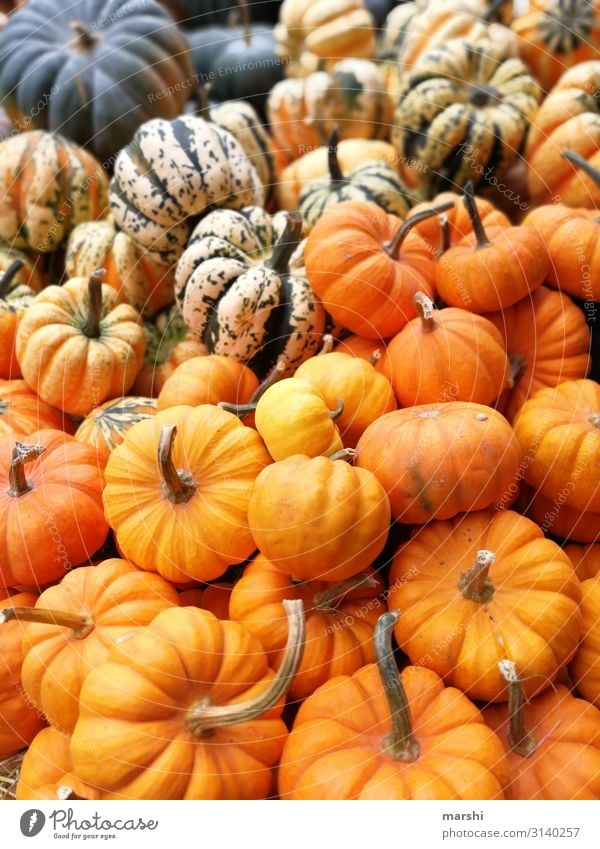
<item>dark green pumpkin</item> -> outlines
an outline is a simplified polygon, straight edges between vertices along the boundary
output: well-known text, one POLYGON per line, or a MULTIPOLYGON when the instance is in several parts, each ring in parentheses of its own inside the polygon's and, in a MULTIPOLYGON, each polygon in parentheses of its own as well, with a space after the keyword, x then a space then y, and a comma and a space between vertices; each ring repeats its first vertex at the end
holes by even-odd
POLYGON ((28 121, 28 129, 39 128, 60 131, 61 135, 92 150, 109 170, 115 153, 128 143, 139 126, 153 117, 174 118, 181 112, 190 92, 189 81, 193 73, 185 39, 164 7, 154 0, 79 0, 75 3, 58 0, 31 0, 27 5, 10 16, 0 36, 0 92, 11 115, 19 122, 28 121))

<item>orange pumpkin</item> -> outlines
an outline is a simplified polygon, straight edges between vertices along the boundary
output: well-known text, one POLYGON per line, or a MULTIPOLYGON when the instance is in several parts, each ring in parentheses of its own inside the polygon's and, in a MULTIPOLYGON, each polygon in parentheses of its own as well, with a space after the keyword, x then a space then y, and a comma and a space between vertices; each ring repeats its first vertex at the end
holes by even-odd
POLYGON ((44 428, 63 430, 68 433, 72 433, 74 429, 71 420, 60 410, 42 401, 24 380, 0 380, 0 435, 9 434, 25 436, 44 428))
POLYGON ((246 567, 242 577, 233 588, 229 609, 231 618, 244 624, 258 637, 275 664, 278 663, 286 641, 286 619, 283 601, 287 599, 302 599, 306 615, 306 645, 302 660, 289 690, 289 698, 303 700, 328 680, 338 675, 350 675, 365 664, 374 661, 373 644, 373 630, 379 615, 388 608, 382 598, 383 581, 372 569, 334 585, 319 580, 295 581, 260 554, 246 567))
POLYGON ((234 404, 247 404, 258 387, 258 380, 254 372, 245 365, 229 357, 214 354, 194 357, 179 364, 164 383, 158 396, 158 410, 183 404, 193 406, 204 404, 218 404, 221 400, 234 404))
POLYGON ((164 384, 178 366, 189 359, 207 355, 208 350, 185 324, 180 314, 173 310, 160 314, 153 323, 145 322, 143 328, 146 341, 146 348, 142 367, 136 378, 131 391, 137 395, 154 398, 158 396, 164 384))
POLYGON ((443 401, 471 401, 482 404, 490 404, 499 396, 507 383, 510 367, 501 335, 487 319, 474 313, 455 308, 435 310, 433 303, 423 292, 415 294, 414 301, 419 317, 411 321, 391 340, 379 365, 380 370, 391 382, 399 406, 404 407, 443 401))
POLYGON ((600 480, 597 473, 600 463, 600 386, 593 380, 575 380, 561 383, 558 387, 541 389, 523 405, 514 423, 515 434, 528 461, 523 475, 525 481, 550 499, 561 493, 565 496, 562 503, 581 511, 600 512, 600 480))
POLYGON ((143 569, 155 571, 175 583, 193 580, 207 581, 220 577, 231 564, 243 562, 253 552, 255 545, 248 528, 247 510, 252 486, 259 472, 270 463, 270 458, 257 432, 245 426, 233 415, 210 404, 196 407, 180 406, 161 411, 154 417, 138 423, 129 430, 123 442, 114 448, 106 466, 106 484, 103 495, 106 516, 123 555, 143 569))
POLYGON ((496 406, 511 423, 516 415, 526 400, 541 388, 558 386, 561 382, 585 377, 589 368, 590 333, 583 312, 565 295, 542 286, 532 293, 530 298, 526 298, 509 308, 500 312, 491 313, 486 316, 502 334, 510 363, 510 384, 496 406))
POLYGON ((545 244, 535 230, 525 226, 484 228, 478 213, 472 192, 473 188, 470 182, 465 188, 464 200, 474 232, 443 253, 435 267, 435 285, 439 294, 448 305, 479 313, 486 313, 507 308, 524 298, 543 283, 550 267, 550 258, 545 244))
POLYGON ((484 708, 483 715, 486 722, 502 740, 506 749, 510 777, 506 791, 506 798, 516 800, 568 800, 600 799, 600 710, 582 700, 574 697, 564 685, 558 684, 526 702, 517 666, 513 661, 503 660, 501 664, 502 675, 507 680, 509 696, 508 705, 492 705, 484 708))
POLYGON ((537 523, 544 531, 556 537, 578 543, 593 543, 600 540, 600 512, 584 511, 568 506, 565 502, 566 493, 561 490, 556 496, 548 497, 539 492, 530 492, 526 499, 527 504, 526 511, 527 516, 537 523))
MULTIPOLYGON (((440 205, 452 200, 453 205, 445 214, 448 223, 447 242, 446 249, 451 245, 457 244, 472 233, 472 224, 466 207, 462 202, 462 195, 456 192, 446 191, 435 196, 433 200, 424 202, 413 207, 411 214, 416 214, 429 208, 433 205, 440 205)), ((511 226, 511 222, 505 214, 494 206, 489 200, 481 197, 473 197, 482 225, 486 228, 507 228, 511 226)), ((442 249, 442 232, 440 226, 440 220, 435 218, 427 218, 416 225, 415 230, 431 247, 434 254, 442 249)))
MULTIPOLYGON (((328 209, 315 225, 306 242, 305 251, 306 273, 311 286, 335 321, 357 334, 376 339, 388 337, 398 332, 416 313, 412 299, 418 290, 433 297, 435 269, 433 254, 429 246, 413 229, 421 218, 412 216, 402 223, 396 216, 387 214, 374 204, 347 200, 328 209)), ((420 216, 429 217, 445 210, 449 206, 443 205, 426 209, 420 216)))
POLYGON ((22 762, 15 794, 17 800, 50 800, 65 801, 71 799, 79 799, 98 800, 99 792, 86 785, 73 775, 73 769, 70 751, 70 738, 51 725, 38 733, 26 752, 22 762))
POLYGON ((382 614, 376 629, 375 642, 376 663, 364 666, 351 676, 338 676, 327 682, 302 704, 284 748, 279 773, 279 796, 283 799, 341 800, 345 799, 398 800, 501 799, 508 779, 508 769, 500 740, 485 724, 479 711, 464 694, 452 687, 446 687, 436 674, 424 668, 408 666, 399 675, 392 652, 391 635, 398 612, 382 614))
POLYGON ((127 396, 108 401, 91 411, 80 424, 75 434, 75 439, 95 447, 100 464, 104 467, 113 448, 122 442, 129 428, 138 422, 155 415, 157 407, 156 399, 133 396, 127 396))
MULTIPOLYGON (((0 612, 0 635, 2 642, 2 656, 0 662, 0 760, 9 757, 31 743, 36 734, 45 724, 44 717, 28 699, 21 684, 21 670, 24 654, 22 646, 24 627, 20 622, 10 621, 10 615, 4 617, 0 612)), ((7 598, 5 591, 0 590, 0 610, 7 610, 24 605, 30 606, 36 603, 36 595, 29 593, 20 593, 7 598)))
POLYGON ((498 663, 509 652, 522 671, 528 697, 537 694, 555 678, 559 670, 574 654, 581 634, 582 620, 579 608, 581 589, 568 558, 558 545, 546 539, 535 523, 510 510, 473 512, 448 522, 431 522, 416 533, 395 555, 390 573, 389 607, 403 611, 395 630, 396 638, 413 663, 425 665, 473 698, 485 701, 506 701, 506 684, 498 669, 498 663))
MULTIPOLYGON (((389 499, 375 476, 365 469, 353 468, 341 458, 309 457, 297 454, 268 466, 257 476, 248 505, 248 522, 255 544, 266 558, 286 576, 290 575, 296 580, 316 580, 336 582, 352 577, 367 568, 382 550, 389 532, 390 514, 389 499)), ((350 449, 345 449, 342 453, 349 457, 350 449)))
POLYGON ((61 578, 69 569, 91 558, 104 542, 108 529, 102 507, 103 475, 97 464, 95 450, 61 431, 48 429, 34 432, 28 436, 29 444, 25 445, 8 435, 0 437, 0 533, 7 544, 0 563, 0 580, 7 586, 39 586, 61 578))
POLYGON ((18 325, 16 352, 25 380, 45 401, 71 414, 86 415, 105 400, 121 396, 128 392, 141 368, 145 349, 145 340, 138 313, 129 305, 117 303, 118 295, 113 288, 101 283, 102 272, 98 271, 87 278, 73 278, 62 286, 49 286, 38 294, 18 325))
POLYGON ((269 668, 267 656, 258 639, 240 623, 218 620, 210 613, 189 607, 162 611, 148 627, 140 629, 129 639, 113 645, 106 662, 90 672, 83 685, 80 701, 80 716, 72 738, 71 751, 75 774, 89 785, 99 788, 104 799, 260 799, 268 795, 288 731, 281 717, 283 698, 300 660, 304 643, 303 613, 300 601, 286 602, 289 618, 288 646, 277 674, 269 668))
POLYGON ((600 545, 594 544, 583 546, 575 544, 568 544, 563 546, 564 551, 570 559, 577 575, 581 581, 595 577, 600 571, 600 545))
POLYGON ((23 686, 29 698, 58 729, 67 734, 72 732, 77 718, 79 693, 86 674, 105 659, 111 645, 138 627, 149 623, 161 610, 179 603, 176 590, 159 576, 138 571, 125 561, 113 558, 97 565, 71 570, 60 583, 45 590, 33 607, 18 607, 10 616, 22 622, 28 622, 23 639, 24 656, 22 674, 23 686))
POLYGON ((518 489, 516 482, 522 455, 519 444, 509 424, 500 414, 488 407, 470 402, 449 402, 418 406, 389 413, 379 418, 366 429, 358 443, 356 463, 376 475, 390 498, 393 518, 407 524, 422 524, 433 518, 448 519, 459 513, 481 509, 501 503, 506 506, 513 501, 518 489))
POLYGON ((0 281, 0 379, 13 379, 22 377, 20 366, 16 356, 15 344, 18 326, 22 316, 34 300, 34 292, 26 285, 16 282, 17 275, 23 264, 21 260, 17 259, 3 272, 0 281))
POLYGON ((579 693, 589 701, 600 707, 600 619, 599 615, 600 599, 600 577, 597 575, 582 582, 582 596, 581 609, 583 617, 583 624, 582 639, 570 667, 571 676, 579 693))
POLYGON ((225 582, 217 582, 208 585, 202 589, 198 589, 194 588, 182 591, 179 595, 179 602, 182 607, 187 606, 199 607, 212 613, 219 619, 230 619, 229 611, 230 599, 233 587, 233 584, 225 582))
POLYGON ((333 409, 341 398, 343 402, 343 409, 335 421, 345 448, 354 448, 366 427, 382 415, 397 408, 391 384, 387 377, 377 372, 374 365, 367 360, 339 351, 327 351, 330 344, 328 340, 327 347, 320 354, 305 361, 295 372, 295 376, 308 381, 322 394, 328 408, 333 409))
POLYGON ((376 340, 360 336, 355 334, 351 334, 338 341, 334 347, 334 351, 365 359, 376 367, 379 360, 389 341, 382 339, 376 340))

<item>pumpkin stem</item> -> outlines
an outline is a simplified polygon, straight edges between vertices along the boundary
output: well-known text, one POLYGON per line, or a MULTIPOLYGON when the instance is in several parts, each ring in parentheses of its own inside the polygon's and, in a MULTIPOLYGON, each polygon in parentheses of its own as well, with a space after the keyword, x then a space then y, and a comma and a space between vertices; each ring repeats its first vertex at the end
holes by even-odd
POLYGON ((244 38, 246 46, 250 47, 252 43, 252 37, 250 25, 250 15, 247 0, 238 0, 238 6, 241 10, 244 38))
POLYGON ((178 428, 174 425, 162 425, 160 432, 157 456, 159 469, 161 474, 163 491, 168 500, 174 503, 183 503, 188 501, 196 491, 196 483, 190 473, 184 470, 177 470, 173 462, 172 455, 173 442, 178 428))
POLYGON ((248 722, 259 717, 276 705, 287 692, 303 656, 306 632, 303 604, 301 600, 284 600, 282 603, 286 613, 288 624, 288 638, 279 669, 262 693, 251 699, 236 704, 226 705, 215 705, 203 700, 192 707, 188 713, 186 724, 193 733, 200 737, 217 728, 248 722))
POLYGON ((39 457, 47 449, 40 444, 28 445, 17 441, 13 449, 9 474, 9 486, 8 495, 15 497, 19 497, 30 491, 32 487, 27 481, 25 473, 25 464, 39 457))
POLYGON ((331 134, 328 143, 328 167, 330 179, 330 191, 334 191, 338 190, 348 183, 348 181, 342 171, 337 154, 337 150, 339 142, 340 131, 339 127, 335 127, 331 134))
POLYGON ((329 413, 331 420, 335 421, 343 414, 344 408, 344 402, 342 398, 337 398, 337 408, 329 413))
POLYGON ((281 235, 277 240, 274 246, 270 259, 265 262, 265 266, 279 274, 283 274, 287 273, 290 259, 301 239, 303 221, 300 213, 293 211, 287 213, 287 218, 285 227, 281 235))
POLYGON ((88 296, 89 302, 87 318, 81 329, 84 335, 90 338, 98 338, 100 335, 100 322, 102 315, 102 279, 105 273, 105 269, 96 269, 90 276, 88 284, 88 296))
POLYGON ((322 338, 322 346, 317 355, 318 356, 324 355, 329 353, 333 350, 334 340, 332 334, 324 334, 322 338))
POLYGON ((94 47, 97 42, 97 36, 91 33, 87 27, 80 21, 76 20, 70 22, 69 25, 70 29, 74 31, 76 37, 70 45, 85 50, 94 47))
POLYGON ((243 421, 246 416, 255 411, 259 400, 270 386, 277 382, 281 377, 286 368, 286 363, 284 358, 280 357, 275 365, 263 380, 258 386, 250 398, 249 402, 245 404, 236 404, 224 401, 218 402, 217 406, 237 416, 243 421))
POLYGON ((196 116, 210 123, 212 122, 210 111, 209 98, 210 84, 205 82, 201 82, 194 76, 195 81, 194 92, 197 106, 195 112, 196 116))
POLYGON ((331 461, 343 460, 352 463, 354 459, 358 452, 354 449, 348 448, 343 448, 328 457, 331 461))
POLYGON ((19 259, 15 259, 4 272, 0 280, 0 299, 5 298, 11 289, 14 278, 24 265, 23 261, 19 259))
POLYGON ((600 187, 600 171, 594 167, 578 153, 568 149, 561 152, 561 156, 583 171, 588 176, 593 180, 596 186, 600 187))
POLYGON ((14 607, 0 610, 0 624, 13 621, 36 623, 47 625, 54 625, 72 629, 74 638, 83 640, 94 628, 94 622, 89 616, 63 611, 58 611, 42 608, 14 607))
POLYGON ((382 356, 381 349, 375 349, 368 358, 368 361, 374 368, 380 360, 382 356))
POLYGON ((590 423, 596 427, 600 428, 600 413, 593 413, 589 418, 590 423))
POLYGON ((429 332, 435 329, 436 325, 434 317, 434 303, 427 295, 422 292, 417 292, 413 298, 413 302, 417 311, 418 315, 421 320, 422 331, 429 332))
POLYGON ((361 587, 375 588, 378 584, 374 575, 360 574, 334 584, 326 589, 320 591, 315 594, 313 601, 315 609, 326 611, 335 611, 345 596, 349 593, 361 587))
MULTIPOLYGON (((488 10, 481 18, 482 21, 488 23, 495 21, 499 21, 508 26, 510 25, 510 21, 503 17, 502 12, 503 0, 493 0, 488 10)), ((513 17, 511 13, 511 21, 513 17)))
POLYGON ((508 685, 508 700, 509 726, 508 739, 512 750, 523 757, 528 757, 538 748, 534 735, 525 727, 524 715, 525 695, 518 674, 516 665, 513 661, 505 659, 498 663, 499 671, 508 685))
POLYGON ((513 388, 515 385, 517 380, 521 375, 526 365, 526 361, 523 355, 519 353, 509 353, 508 357, 510 367, 508 381, 508 388, 513 388))
POLYGON ((440 215, 439 221, 440 227, 440 246, 436 254, 436 258, 439 259, 451 246, 451 237, 449 219, 445 213, 440 215))
POLYGON ((454 202, 450 200, 436 206, 433 206, 411 216, 404 221, 396 231, 390 240, 382 245, 383 250, 393 259, 397 259, 403 242, 410 231, 416 224, 433 216, 446 211, 454 206, 454 202))
POLYGON ((473 181, 468 181, 463 188, 463 201, 471 222, 472 227, 476 237, 477 243, 476 248, 479 249, 486 247, 492 244, 487 237, 476 203, 474 195, 473 181))
POLYGON ((375 627, 374 636, 374 646, 378 671, 391 715, 391 731, 382 740, 383 749, 388 756, 395 760, 411 763, 418 759, 420 752, 420 746, 413 733, 409 706, 405 691, 399 676, 392 648, 392 635, 394 627, 399 618, 399 612, 395 610, 384 613, 380 616, 375 627))
POLYGON ((491 598, 494 592, 494 587, 489 577, 489 567, 494 564, 496 557, 491 551, 485 550, 481 550, 477 552, 475 564, 466 572, 461 575, 458 586, 461 591, 464 598, 479 603, 485 603, 491 598))

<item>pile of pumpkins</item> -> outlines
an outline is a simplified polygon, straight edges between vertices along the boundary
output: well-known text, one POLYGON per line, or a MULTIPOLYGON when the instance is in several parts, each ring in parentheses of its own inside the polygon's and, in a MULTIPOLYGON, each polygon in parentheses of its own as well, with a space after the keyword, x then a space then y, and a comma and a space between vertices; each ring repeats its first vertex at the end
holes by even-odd
POLYGON ((78 17, 56 0, 30 0, 11 11, 0 30, 0 90, 6 111, 0 148, 0 759, 22 752, 17 799, 599 799, 600 793, 600 388, 592 333, 600 296, 600 2, 532 0, 526 10, 488 0, 370 0, 258 2, 230 19, 231 3, 143 0, 78 3, 78 17))

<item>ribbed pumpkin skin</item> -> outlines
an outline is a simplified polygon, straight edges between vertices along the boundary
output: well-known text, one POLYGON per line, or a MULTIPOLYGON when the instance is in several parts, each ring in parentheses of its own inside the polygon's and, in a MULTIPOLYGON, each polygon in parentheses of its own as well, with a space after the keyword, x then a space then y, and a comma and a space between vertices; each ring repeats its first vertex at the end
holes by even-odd
POLYGON ((597 575, 600 570, 600 545, 594 544, 585 546, 574 544, 563 545, 563 549, 572 562, 577 575, 582 582, 597 575))
POLYGON ((512 28, 518 39, 518 49, 521 56, 546 91, 550 89, 564 72, 566 68, 597 57, 600 46, 600 3, 596 0, 539 0, 531 5, 529 11, 513 20, 512 28))
POLYGON ((34 292, 25 285, 17 285, 8 292, 4 297, 0 298, 0 379, 18 379, 22 377, 22 373, 16 353, 16 339, 19 323, 22 317, 34 300, 34 292))
POLYGON ((286 642, 287 632, 286 616, 282 603, 285 599, 301 599, 304 603, 306 619, 306 640, 303 658, 289 691, 289 697, 302 700, 331 678, 340 675, 350 675, 366 664, 374 661, 373 632, 377 619, 388 608, 381 596, 384 588, 382 580, 371 570, 366 570, 365 576, 370 576, 374 585, 362 585, 344 592, 329 604, 319 602, 319 595, 331 590, 332 585, 319 580, 297 583, 259 554, 245 569, 243 576, 234 586, 229 607, 230 618, 241 622, 258 637, 272 659, 272 663, 277 669, 286 642))
POLYGON ((174 269, 157 254, 143 249, 126 234, 117 231, 111 221, 81 223, 71 234, 66 247, 65 268, 68 277, 89 277, 97 268, 104 268, 106 272, 103 281, 119 292, 122 300, 134 307, 146 319, 174 302, 174 269))
MULTIPOLYGON (((315 386, 323 396, 329 409, 335 409, 338 399, 343 399, 344 409, 336 421, 344 446, 354 448, 366 427, 382 415, 395 409, 397 405, 391 385, 386 376, 377 372, 368 361, 351 355, 341 350, 310 358, 296 370, 295 376, 307 380, 315 386)), ((375 348, 374 342, 369 340, 371 345, 375 348)))
POLYGON ((237 209, 252 204, 261 205, 264 201, 264 188, 253 165, 234 136, 217 125, 193 116, 183 116, 169 122, 162 119, 149 120, 138 129, 129 145, 118 153, 110 189, 110 205, 116 224, 144 248, 163 253, 168 260, 176 261, 186 245, 193 226, 191 219, 201 215, 214 205, 237 209))
POLYGON ((540 389, 558 385, 566 380, 573 380, 586 377, 589 367, 589 354, 590 336, 584 315, 566 295, 541 286, 526 298, 504 311, 485 315, 502 334, 512 367, 514 386, 506 391, 496 406, 509 421, 513 422, 518 412, 527 399, 540 389))
POLYGON ((584 511, 571 507, 565 503, 565 496, 561 491, 556 497, 552 494, 549 498, 540 492, 535 493, 528 498, 527 516, 536 522, 545 531, 559 538, 579 543, 592 543, 600 541, 600 512, 584 511))
POLYGON ((181 405, 198 406, 202 404, 218 404, 221 400, 234 404, 245 404, 249 402, 252 395, 258 387, 258 381, 254 373, 244 365, 230 358, 213 354, 202 357, 194 357, 178 365, 171 376, 164 383, 157 400, 158 409, 163 410, 173 406, 181 405))
POLYGON ((260 473, 256 480, 248 505, 248 522, 255 544, 274 567, 298 580, 318 580, 336 582, 354 576, 368 567, 382 550, 388 534, 390 517, 388 498, 375 477, 365 470, 351 467, 342 460, 333 461, 325 457, 310 458, 303 455, 295 455, 271 465, 260 473))
POLYGON ((498 669, 497 662, 508 656, 516 663, 522 677, 526 694, 531 696, 543 690, 575 652, 581 632, 582 619, 579 607, 581 589, 568 558, 556 544, 544 538, 541 530, 531 521, 510 510, 485 511, 459 516, 451 522, 431 522, 404 544, 395 555, 390 574, 389 609, 400 609, 401 616, 395 627, 396 639, 413 663, 423 664, 475 699, 486 701, 506 701, 506 684, 498 669), (487 601, 477 602, 463 596, 459 584, 462 575, 473 567, 479 550, 491 551, 497 559, 489 568, 489 578, 495 590, 487 601))
POLYGON ((375 664, 368 664, 351 676, 339 676, 326 683, 301 706, 284 749, 279 774, 279 794, 281 799, 448 800, 502 799, 509 772, 500 740, 486 727, 480 712, 464 694, 452 687, 445 688, 440 678, 428 669, 412 666, 406 667, 400 674, 408 699, 415 735, 420 745, 420 755, 414 763, 405 763, 386 756, 381 743, 390 730, 390 712, 375 664))
POLYGON ((21 765, 15 795, 17 800, 59 800, 59 788, 68 788, 76 797, 93 800, 99 799, 99 793, 82 782, 72 774, 72 761, 70 753, 70 738, 50 725, 38 733, 26 752, 21 765))
POLYGON ((528 758, 511 751, 508 735, 507 705, 491 705, 483 709, 484 720, 500 737, 506 749, 510 777, 505 793, 507 799, 522 800, 587 800, 598 800, 600 796, 600 711, 582 699, 575 698, 564 685, 558 683, 524 705, 525 728, 532 731, 538 747, 528 758))
POLYGON ((409 187, 418 186, 428 191, 430 196, 452 185, 463 186, 470 178, 477 184, 487 170, 505 168, 520 150, 525 138, 529 120, 541 99, 541 90, 521 61, 510 57, 504 45, 484 39, 473 42, 455 39, 421 56, 418 65, 402 78, 394 119, 392 141, 403 163, 416 158, 428 164, 426 170, 403 166, 400 173, 409 187))
POLYGON ((122 442, 130 427, 138 422, 154 416, 157 409, 157 403, 155 399, 137 396, 125 396, 108 401, 91 411, 81 423, 74 436, 78 441, 91 445, 95 448, 101 463, 105 465, 114 447, 122 442))
POLYGON ((288 78, 275 85, 270 92, 267 103, 267 110, 272 131, 277 143, 295 159, 307 151, 326 144, 335 128, 339 127, 340 139, 350 138, 385 139, 389 137, 393 106, 385 87, 385 82, 382 72, 375 63, 363 59, 347 58, 337 63, 330 72, 318 71, 303 78, 288 78))
POLYGON ((420 318, 413 319, 389 343, 379 365, 380 370, 392 384, 398 405, 402 407, 447 401, 471 401, 481 404, 491 404, 500 394, 506 385, 509 374, 509 364, 502 338, 494 326, 484 317, 456 308, 447 308, 442 310, 434 310, 430 324, 420 318))
POLYGON ((49 624, 30 623, 26 626, 23 643, 25 653, 22 676, 23 685, 30 699, 61 732, 72 733, 77 719, 79 693, 84 680, 89 671, 105 661, 110 647, 119 638, 150 622, 162 610, 179 604, 176 590, 159 576, 139 571, 126 561, 114 558, 93 566, 76 569, 68 573, 59 584, 45 590, 36 603, 36 608, 86 615, 93 620, 93 630, 84 638, 77 638, 71 629, 49 624))
POLYGON ((515 434, 529 461, 524 471, 524 478, 527 483, 541 490, 546 497, 553 498, 555 494, 564 493, 564 504, 581 511, 600 512, 600 483, 597 472, 600 462, 600 386, 593 380, 575 380, 562 382, 558 387, 541 389, 523 405, 514 423, 515 434))
MULTIPOLYGON (((583 621, 582 639, 571 664, 570 671, 577 690, 583 697, 600 707, 600 621, 599 613, 600 601, 600 578, 597 573, 596 576, 582 582, 582 591, 583 595, 581 605, 583 621)), ((600 798, 600 786, 597 794, 600 798)))
POLYGON ((108 529, 102 508, 102 491, 104 480, 94 450, 61 431, 47 429, 34 432, 26 438, 29 445, 39 444, 47 448, 42 455, 25 466, 27 481, 31 489, 17 498, 9 495, 9 473, 15 438, 11 436, 0 436, 0 532, 8 543, 0 565, 0 580, 7 586, 42 586, 63 577, 66 570, 91 558, 104 542, 108 529))
POLYGON ((521 448, 505 418, 491 408, 474 403, 449 401, 444 403, 425 405, 389 413, 373 422, 366 430, 357 445, 357 465, 371 470, 379 479, 390 498, 393 518, 408 524, 423 524, 432 518, 448 519, 459 513, 487 508, 501 501, 506 505, 511 503, 517 492, 516 480, 522 456, 521 448), (492 476, 488 470, 493 467, 495 471, 492 476))
POLYGON ((198 739, 186 725, 188 712, 204 698, 219 706, 252 698, 262 692, 274 676, 259 640, 239 623, 218 621, 212 614, 189 607, 164 611, 148 626, 111 649, 107 661, 89 674, 82 689, 79 719, 70 745, 76 774, 91 785, 101 788, 103 799, 187 799, 234 800, 266 798, 271 788, 273 766, 278 762, 287 734, 286 726, 281 718, 282 702, 257 719, 233 726, 216 729, 214 733, 198 739))
POLYGON ((85 415, 107 399, 118 397, 129 391, 142 365, 146 344, 138 312, 127 304, 119 303, 118 293, 110 286, 102 284, 102 301, 99 337, 89 338, 84 331, 89 312, 88 278, 71 278, 64 286, 50 286, 39 293, 21 320, 17 333, 16 350, 24 379, 46 402, 75 415, 85 415))
MULTIPOLYGON (((45 723, 44 718, 26 697, 21 684, 21 670, 24 653, 22 647, 24 628, 23 622, 10 621, 0 625, 0 636, 2 640, 2 660, 0 664, 0 758, 7 758, 31 743, 35 736, 45 723)), ((4 588, 0 593, 0 609, 12 607, 31 606, 35 604, 37 596, 31 593, 20 593, 7 598, 4 588)))
POLYGON ((210 612, 219 619, 225 620, 230 619, 229 610, 230 598, 233 586, 234 585, 226 582, 218 582, 209 584, 203 589, 193 589, 185 590, 179 593, 179 602, 182 607, 188 606, 197 607, 210 612))
POLYGON ((51 0, 30 0, 25 8, 11 16, 0 40, 0 92, 8 101, 9 110, 18 118, 23 116, 37 128, 60 132, 76 143, 88 146, 109 168, 113 155, 127 143, 138 126, 150 117, 174 118, 182 111, 188 92, 176 83, 192 77, 186 42, 162 5, 154 0, 137 0, 133 5, 123 0, 77 0, 77 5, 58 6, 51 0), (70 25, 75 21, 88 32, 78 38, 70 25))
POLYGON ((138 423, 131 428, 122 444, 114 448, 106 468, 106 484, 103 495, 106 515, 123 555, 145 570, 155 571, 175 583, 197 580, 206 581, 221 577, 228 565, 244 562, 256 546, 248 529, 247 509, 253 484, 260 471, 270 463, 270 458, 257 432, 243 425, 235 416, 208 404, 194 408, 182 405, 159 412, 155 417, 138 423), (166 424, 178 426, 173 448, 173 461, 177 469, 186 469, 197 482, 197 489, 188 502, 176 504, 167 499, 157 461, 158 441, 161 427, 166 424))
POLYGON ((10 434, 18 436, 24 436, 45 428, 63 430, 68 433, 72 433, 74 429, 70 420, 63 412, 41 400, 37 394, 32 390, 24 380, 0 380, 0 435, 10 434))
POLYGON ((105 171, 93 156, 60 136, 40 131, 30 131, 19 134, 0 143, 0 197, 4 198, 0 217, 0 238, 19 248, 30 248, 41 253, 55 251, 76 225, 83 221, 96 220, 106 213, 108 202, 108 185, 105 171))

